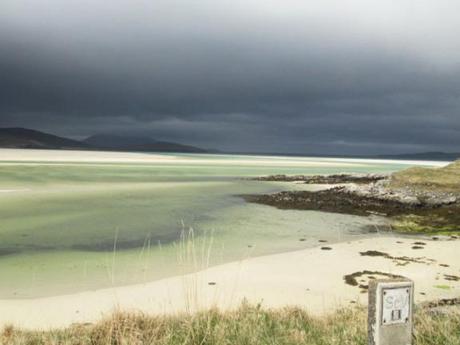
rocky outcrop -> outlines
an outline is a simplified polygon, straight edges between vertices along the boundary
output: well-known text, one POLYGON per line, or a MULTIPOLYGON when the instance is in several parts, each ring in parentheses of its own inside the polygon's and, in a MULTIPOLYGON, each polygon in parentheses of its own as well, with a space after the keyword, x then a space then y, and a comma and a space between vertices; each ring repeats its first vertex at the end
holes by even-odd
POLYGON ((296 209, 315 210, 362 215, 374 213, 385 215, 397 215, 425 208, 434 208, 446 205, 456 204, 459 199, 456 195, 449 193, 421 192, 417 190, 405 189, 394 189, 388 188, 388 179, 382 179, 375 182, 364 184, 350 184, 319 191, 288 191, 265 195, 249 195, 243 196, 247 201, 269 205, 284 209, 296 209))
POLYGON ((347 187, 337 187, 315 192, 307 191, 288 191, 271 194, 261 195, 247 195, 243 196, 247 201, 276 207, 282 209, 316 210, 319 211, 341 213, 359 215, 366 215, 375 214, 384 216, 388 215, 392 216, 397 215, 420 208, 421 204, 417 201, 409 202, 409 200, 402 202, 393 197, 383 198, 373 196, 369 194, 361 194, 354 191, 350 191, 347 187))
POLYGON ((385 179, 377 182, 364 185, 351 184, 343 187, 344 192, 355 194, 359 196, 375 198, 385 200, 390 200, 402 203, 404 204, 417 205, 424 207, 433 207, 454 204, 460 199, 456 194, 446 192, 422 191, 418 189, 404 188, 393 188, 389 187, 389 179, 385 179))
POLYGON ((350 183, 357 175, 344 175, 308 176, 293 176, 277 175, 257 179, 263 181, 303 181, 307 183, 322 183, 344 184, 324 190, 316 191, 286 191, 272 194, 258 195, 243 195, 246 201, 256 203, 273 206, 282 209, 315 210, 319 211, 341 213, 365 216, 370 214, 391 217, 393 228, 401 232, 422 232, 427 233, 460 231, 460 195, 454 191, 414 188, 410 185, 396 188, 391 184, 391 176, 385 175, 361 175, 358 183, 350 183), (372 182, 365 183, 361 181, 367 180, 372 182))
POLYGON ((385 179, 390 176, 387 174, 343 174, 321 175, 285 175, 281 174, 279 175, 273 175, 254 178, 251 180, 266 181, 289 182, 303 182, 307 184, 344 184, 348 183, 365 184, 385 179))

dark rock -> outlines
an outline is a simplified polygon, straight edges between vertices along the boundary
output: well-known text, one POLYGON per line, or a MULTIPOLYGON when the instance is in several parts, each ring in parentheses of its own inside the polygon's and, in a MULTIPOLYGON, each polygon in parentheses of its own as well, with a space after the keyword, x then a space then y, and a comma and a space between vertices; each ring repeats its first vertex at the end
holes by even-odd
POLYGON ((450 281, 460 281, 460 277, 459 276, 444 274, 444 279, 450 281))
POLYGON ((307 191, 288 191, 271 194, 259 195, 245 195, 243 196, 246 201, 256 203, 274 206, 281 209, 291 209, 312 210, 368 216, 371 212, 375 212, 392 216, 406 213, 420 208, 419 204, 404 203, 400 201, 391 199, 383 199, 366 195, 365 196, 349 191, 343 187, 337 187, 329 189, 315 192, 307 191))
POLYGON ((252 180, 265 181, 294 182, 301 181, 307 184, 340 184, 349 183, 366 184, 377 181, 385 179, 389 176, 385 174, 344 174, 322 175, 281 175, 273 175, 254 178, 252 180))

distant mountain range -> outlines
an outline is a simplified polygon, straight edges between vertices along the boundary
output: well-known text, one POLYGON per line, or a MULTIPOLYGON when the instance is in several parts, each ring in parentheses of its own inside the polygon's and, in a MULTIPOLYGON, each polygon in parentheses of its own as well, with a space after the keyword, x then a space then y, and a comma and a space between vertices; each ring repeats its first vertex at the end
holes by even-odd
POLYGON ((100 134, 94 135, 82 141, 69 139, 25 128, 0 128, 0 147, 5 148, 53 149, 96 150, 127 151, 160 152, 205 153, 209 151, 197 147, 171 142, 157 141, 149 137, 141 136, 129 136, 113 134, 100 134))
POLYGON ((91 147, 120 151, 148 151, 171 152, 179 152, 202 153, 208 152, 206 150, 192 146, 172 142, 158 141, 150 137, 144 136, 134 136, 111 134, 96 134, 84 140, 83 142, 91 147))
MULTIPOLYGON (((147 136, 140 136, 113 134, 98 134, 91 136, 84 140, 80 141, 61 137, 34 130, 23 128, 0 128, 0 148, 7 148, 55 149, 94 150, 157 152, 207 153, 213 153, 218 152, 203 149, 196 147, 173 142, 159 141, 147 136)), ((390 155, 346 156, 340 156, 344 158, 370 158, 389 159, 422 160, 452 161, 460 158, 460 153, 432 152, 421 152, 423 153, 399 154, 390 155)), ((339 156, 323 155, 316 155, 308 154, 308 156, 314 156, 323 157, 327 156, 334 157, 339 157, 339 156)), ((237 154, 246 154, 241 152, 237 154)), ((259 154, 255 152, 250 154, 259 154)))

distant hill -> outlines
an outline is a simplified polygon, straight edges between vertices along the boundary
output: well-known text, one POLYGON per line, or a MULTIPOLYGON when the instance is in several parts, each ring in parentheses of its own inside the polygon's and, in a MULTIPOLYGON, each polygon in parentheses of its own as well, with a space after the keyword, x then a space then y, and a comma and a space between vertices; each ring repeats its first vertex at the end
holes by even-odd
POLYGON ((174 152, 197 153, 204 153, 209 151, 192 146, 172 142, 158 141, 150 137, 144 136, 135 136, 115 134, 96 134, 84 140, 85 143, 94 147, 110 150, 129 151, 164 152, 174 152))
POLYGON ((209 151, 192 146, 171 142, 157 141, 152 138, 143 136, 130 136, 106 134, 100 134, 92 136, 82 141, 74 140, 53 135, 34 130, 23 128, 0 128, 0 148, 18 148, 41 149, 67 149, 90 150, 136 151, 153 152, 174 152, 197 153, 204 153, 209 151))
MULTIPOLYGON (((218 151, 211 151, 188 145, 173 142, 159 141, 147 136, 141 136, 114 134, 97 134, 89 137, 82 141, 74 140, 30 129, 22 128, 0 128, 0 148, 22 148, 45 149, 68 149, 91 150, 129 151, 154 152, 173 152, 196 153, 217 153, 218 151)), ((296 154, 264 153, 232 152, 235 154, 250 154, 294 156, 329 157, 354 158, 375 158, 386 159, 419 160, 452 161, 460 159, 460 153, 430 152, 383 155, 372 155, 364 156, 352 155, 296 154)))
POLYGON ((0 147, 5 148, 22 148, 45 149, 88 149, 89 147, 86 143, 49 134, 34 130, 23 128, 0 128, 0 147))
POLYGON ((432 152, 423 152, 421 153, 404 154, 390 155, 379 155, 378 158, 395 159, 420 160, 424 160, 447 161, 452 161, 460 159, 460 153, 432 152))

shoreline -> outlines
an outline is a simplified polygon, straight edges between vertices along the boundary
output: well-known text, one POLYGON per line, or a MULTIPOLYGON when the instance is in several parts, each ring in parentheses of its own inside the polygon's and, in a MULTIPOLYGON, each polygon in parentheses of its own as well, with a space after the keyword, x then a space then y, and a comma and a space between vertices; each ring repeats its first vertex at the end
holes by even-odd
POLYGON ((319 247, 284 253, 246 259, 208 268, 198 272, 141 284, 103 289, 53 297, 19 300, 0 300, 0 327, 11 324, 26 329, 45 329, 65 327, 75 323, 94 322, 115 311, 135 311, 151 314, 171 314, 197 311, 215 307, 225 310, 237 308, 243 300, 268 307, 298 306, 315 315, 331 312, 341 307, 367 303, 366 287, 369 278, 380 278, 379 273, 405 276, 415 281, 415 302, 419 303, 444 298, 455 298, 460 296, 460 263, 458 259, 460 240, 444 237, 439 240, 406 238, 395 236, 387 236, 378 238, 360 240, 335 244, 320 243, 319 247), (350 284, 350 275, 356 280, 356 284, 350 284))

